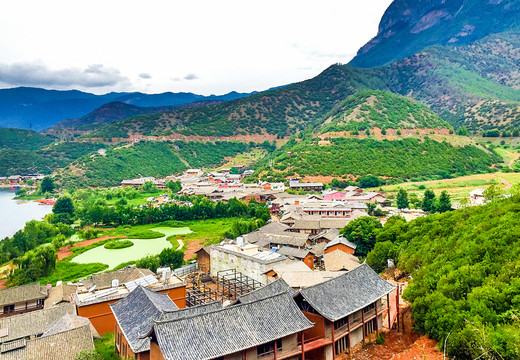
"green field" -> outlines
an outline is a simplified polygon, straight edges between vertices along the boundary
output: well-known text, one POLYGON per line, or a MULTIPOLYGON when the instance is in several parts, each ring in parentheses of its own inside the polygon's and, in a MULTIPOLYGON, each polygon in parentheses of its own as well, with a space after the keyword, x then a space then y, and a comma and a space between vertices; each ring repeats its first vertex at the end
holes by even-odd
POLYGON ((80 264, 99 263, 107 264, 110 270, 122 263, 139 259, 145 256, 159 254, 164 248, 172 247, 172 243, 166 238, 173 235, 183 235, 191 233, 190 228, 186 227, 177 228, 167 227, 157 227, 149 229, 151 230, 163 233, 163 237, 155 239, 130 239, 135 245, 130 247, 121 249, 106 249, 102 246, 98 246, 75 257, 73 261, 80 264))

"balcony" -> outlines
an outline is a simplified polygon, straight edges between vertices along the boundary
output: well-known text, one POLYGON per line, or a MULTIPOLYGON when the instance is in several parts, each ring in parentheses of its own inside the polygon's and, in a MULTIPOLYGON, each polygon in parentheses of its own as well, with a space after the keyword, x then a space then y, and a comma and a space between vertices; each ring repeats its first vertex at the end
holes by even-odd
POLYGON ((4 309, 4 312, 0 313, 0 318, 6 317, 10 316, 24 313, 32 311, 39 310, 43 309, 43 305, 38 305, 34 306, 28 307, 22 309, 16 310, 8 310, 4 309))

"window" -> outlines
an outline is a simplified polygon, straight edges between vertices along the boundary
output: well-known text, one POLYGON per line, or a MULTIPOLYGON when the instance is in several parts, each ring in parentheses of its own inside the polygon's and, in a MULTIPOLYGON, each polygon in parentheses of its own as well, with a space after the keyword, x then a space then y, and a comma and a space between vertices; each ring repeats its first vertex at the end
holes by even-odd
MULTIPOLYGON (((275 343, 274 341, 258 346, 257 349, 257 356, 264 356, 269 354, 274 353, 275 343)), ((277 352, 282 350, 282 341, 283 340, 280 339, 276 340, 276 344, 277 352)))
POLYGON ((348 341, 348 337, 346 336, 342 338, 335 342, 335 354, 338 355, 346 352, 349 346, 348 341))
POLYGON ((4 314, 14 311, 15 307, 15 306, 13 303, 12 305, 8 305, 4 306, 4 314))
POLYGON ((372 303, 370 304, 363 309, 364 313, 366 313, 375 308, 375 303, 372 303))

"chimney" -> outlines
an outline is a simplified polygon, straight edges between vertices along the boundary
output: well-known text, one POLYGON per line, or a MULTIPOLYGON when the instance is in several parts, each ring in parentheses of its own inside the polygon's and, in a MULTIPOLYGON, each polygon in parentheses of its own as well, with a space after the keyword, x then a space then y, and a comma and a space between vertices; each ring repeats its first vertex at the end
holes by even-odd
POLYGON ((119 280, 117 279, 113 279, 111 284, 112 286, 112 288, 117 288, 119 285, 119 280))

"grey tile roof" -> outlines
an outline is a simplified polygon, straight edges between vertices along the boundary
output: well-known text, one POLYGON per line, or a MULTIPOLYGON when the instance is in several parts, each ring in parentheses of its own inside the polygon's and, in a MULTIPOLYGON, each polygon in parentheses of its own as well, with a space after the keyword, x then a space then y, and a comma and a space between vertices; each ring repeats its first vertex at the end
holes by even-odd
POLYGON ((56 286, 49 289, 47 299, 45 299, 44 308, 48 308, 54 306, 63 302, 71 302, 72 300, 71 295, 75 293, 78 285, 61 284, 61 285, 56 286))
POLYGON ((45 330, 42 336, 51 336, 62 332, 71 330, 87 325, 89 326, 94 337, 99 338, 99 335, 93 326, 88 318, 78 316, 74 314, 66 314, 61 318, 48 326, 45 330))
POLYGON ((323 254, 323 258, 326 271, 331 271, 352 270, 357 267, 360 266, 359 259, 355 256, 351 254, 338 249, 331 252, 323 254))
POLYGON ((339 230, 335 228, 331 228, 316 235, 311 237, 312 240, 315 240, 323 238, 324 239, 330 241, 334 240, 339 234, 339 230))
POLYGON ((284 231, 290 228, 286 225, 278 222, 271 222, 266 225, 256 230, 260 231, 258 232, 267 233, 279 233, 284 231))
POLYGON ((327 249, 333 246, 337 245, 342 244, 346 246, 355 250, 357 247, 357 245, 351 242, 344 237, 340 235, 326 245, 325 249, 327 249))
POLYGON ((31 336, 43 334, 49 325, 57 321, 67 314, 74 315, 76 314, 76 310, 74 304, 69 303, 50 308, 26 313, 3 318, 0 318, 0 329, 8 328, 8 336, 0 338, 0 343, 2 343, 28 336, 31 336))
POLYGON ((47 296, 47 289, 39 284, 35 283, 21 286, 13 287, 8 288, 0 290, 0 307, 6 305, 35 300, 41 299, 45 299, 47 296))
POLYGON ((297 294, 297 291, 293 290, 284 280, 280 278, 269 284, 246 294, 238 297, 235 303, 240 303, 244 304, 249 303, 277 295, 288 292, 291 297, 297 294))
POLYGON ((219 310, 170 322, 159 322, 154 325, 154 331, 160 348, 165 360, 202 360, 211 359, 245 350, 310 328, 314 325, 306 318, 298 308, 292 297, 287 292, 286 293, 249 303, 225 307, 219 310))
POLYGON ((324 255, 324 251, 327 244, 326 242, 321 242, 311 246, 310 250, 315 256, 320 257, 324 255))
POLYGON ((283 246, 276 252, 283 255, 293 257, 299 259, 303 259, 308 255, 310 251, 308 250, 300 249, 287 246, 283 246))
POLYGON ((134 353, 150 350, 150 339, 147 337, 141 338, 141 335, 148 334, 153 326, 153 320, 159 319, 163 311, 172 311, 178 309, 171 299, 165 294, 157 293, 138 285, 130 294, 128 294, 125 298, 110 306, 118 324, 122 331, 130 347, 134 353))
POLYGON ((0 359, 5 360, 75 360, 78 354, 83 351, 89 351, 94 350, 94 344, 89 325, 85 325, 80 327, 49 336, 41 337, 25 341, 25 346, 21 343, 18 348, 11 351, 5 352, 0 354, 0 359))
POLYGON ((163 312, 158 321, 171 321, 176 320, 187 317, 195 316, 215 311, 221 309, 223 305, 221 300, 217 300, 212 302, 204 304, 177 310, 175 311, 167 311, 163 312))
POLYGON ((90 278, 83 280, 83 284, 86 288, 90 288, 91 286, 96 285, 97 289, 100 289, 112 286, 112 280, 118 279, 120 284, 137 279, 143 277, 147 275, 154 275, 154 273, 147 269, 141 269, 133 267, 131 268, 126 268, 114 271, 102 273, 93 274, 90 278))
POLYGON ((357 268, 325 282, 300 290, 300 293, 309 304, 319 313, 330 321, 335 321, 355 312, 374 302, 392 291, 395 287, 383 279, 365 263, 357 268))

